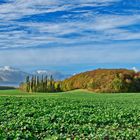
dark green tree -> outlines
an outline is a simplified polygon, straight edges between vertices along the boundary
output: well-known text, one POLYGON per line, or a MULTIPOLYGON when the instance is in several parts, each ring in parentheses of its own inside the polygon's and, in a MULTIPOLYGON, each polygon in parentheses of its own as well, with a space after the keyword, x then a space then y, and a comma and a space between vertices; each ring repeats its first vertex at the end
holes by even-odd
POLYGON ((45 76, 44 83, 44 92, 48 92, 48 78, 49 77, 45 76))
POLYGON ((36 92, 39 92, 40 83, 39 76, 37 76, 36 79, 36 92))
POLYGON ((30 92, 30 77, 28 75, 26 78, 26 91, 29 92, 30 92))
POLYGON ((55 89, 54 84, 54 80, 52 74, 50 77, 50 81, 49 90, 50 92, 54 92, 54 87, 55 89))
POLYGON ((35 92, 33 91, 34 89, 34 77, 32 76, 30 83, 30 92, 35 92))
POLYGON ((32 74, 31 79, 28 75, 26 78, 26 83, 23 83, 21 87, 21 89, 25 89, 25 91, 30 92, 57 92, 61 91, 61 86, 60 82, 58 82, 54 81, 52 74, 49 79, 48 76, 43 77, 45 76, 42 75, 41 79, 39 76, 33 75, 32 74))

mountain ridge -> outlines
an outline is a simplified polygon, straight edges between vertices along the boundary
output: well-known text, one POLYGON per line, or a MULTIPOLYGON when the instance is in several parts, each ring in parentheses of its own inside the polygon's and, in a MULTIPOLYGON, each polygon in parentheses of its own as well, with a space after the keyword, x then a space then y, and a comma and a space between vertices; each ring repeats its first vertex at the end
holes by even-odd
POLYGON ((44 75, 51 76, 51 75, 53 76, 55 80, 63 80, 71 75, 64 74, 60 72, 56 71, 47 70, 43 69, 45 70, 37 70, 33 72, 25 72, 19 69, 13 67, 7 66, 3 66, 5 67, 0 67, 0 86, 6 85, 10 86, 8 85, 12 85, 13 87, 13 85, 18 86, 20 83, 25 81, 26 77, 27 76, 36 75, 40 76, 44 75))

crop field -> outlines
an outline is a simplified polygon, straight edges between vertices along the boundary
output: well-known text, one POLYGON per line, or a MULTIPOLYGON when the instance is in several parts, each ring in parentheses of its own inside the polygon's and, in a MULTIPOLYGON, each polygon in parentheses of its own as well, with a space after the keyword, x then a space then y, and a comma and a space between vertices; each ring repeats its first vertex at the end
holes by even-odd
POLYGON ((19 140, 24 139, 31 140, 46 139, 54 140, 58 139, 62 140, 69 139, 67 140, 92 139, 98 140, 103 139, 107 140, 114 139, 124 139, 129 140, 136 139, 140 139, 140 93, 135 94, 131 93, 121 94, 96 94, 82 90, 72 91, 65 93, 50 93, 52 94, 42 93, 32 94, 21 92, 17 90, 10 90, 8 91, 0 91, 0 139, 12 139, 19 140))

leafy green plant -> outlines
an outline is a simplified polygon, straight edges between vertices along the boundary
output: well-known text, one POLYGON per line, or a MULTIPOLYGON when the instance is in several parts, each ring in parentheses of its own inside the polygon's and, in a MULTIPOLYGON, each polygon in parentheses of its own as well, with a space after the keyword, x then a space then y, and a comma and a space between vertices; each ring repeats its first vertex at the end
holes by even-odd
MULTIPOLYGON (((140 139, 140 94, 92 94, 87 92, 77 91, 70 92, 66 93, 46 94, 40 94, 42 93, 35 94, 25 95, 29 93, 26 93, 20 97, 18 92, 15 96, 9 91, 10 96, 1 96, 0 99, 0 139, 33 139, 37 140, 48 139, 61 139, 97 139, 140 139)), ((4 92, 5 95, 7 94, 4 92)))

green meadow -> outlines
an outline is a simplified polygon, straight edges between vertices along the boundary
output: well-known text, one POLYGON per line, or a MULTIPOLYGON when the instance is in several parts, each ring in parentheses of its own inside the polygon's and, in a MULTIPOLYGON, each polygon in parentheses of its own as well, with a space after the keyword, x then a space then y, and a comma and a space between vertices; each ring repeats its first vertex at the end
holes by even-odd
POLYGON ((97 94, 84 90, 76 90, 68 92, 58 93, 30 93, 22 92, 18 90, 4 90, 0 92, 0 139, 12 139, 19 140, 21 139, 32 140, 44 139, 57 140, 70 139, 68 140, 91 139, 107 139, 105 140, 112 139, 140 139, 140 93, 102 94, 97 94))

